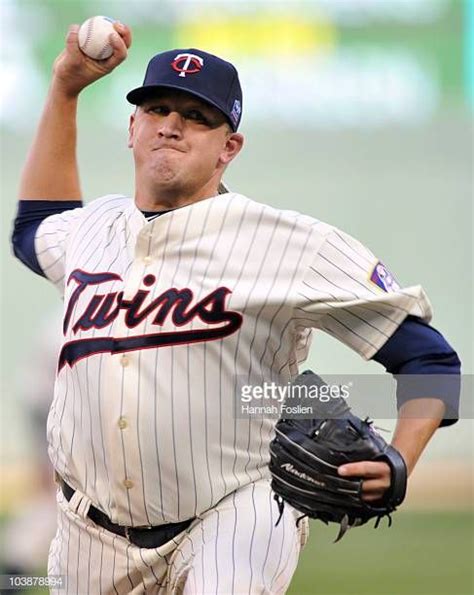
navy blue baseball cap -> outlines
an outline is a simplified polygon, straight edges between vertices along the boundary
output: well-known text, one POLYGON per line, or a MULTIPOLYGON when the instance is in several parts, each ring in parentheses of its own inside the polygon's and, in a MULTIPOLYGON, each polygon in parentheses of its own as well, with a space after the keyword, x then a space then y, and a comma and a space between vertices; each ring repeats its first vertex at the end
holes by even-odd
POLYGON ((135 105, 139 105, 152 95, 154 91, 165 88, 176 89, 185 91, 207 102, 220 110, 227 118, 233 130, 237 130, 241 119, 242 109, 242 92, 236 68, 230 63, 216 56, 195 48, 170 50, 156 55, 149 62, 142 87, 131 90, 126 97, 129 102, 135 105))

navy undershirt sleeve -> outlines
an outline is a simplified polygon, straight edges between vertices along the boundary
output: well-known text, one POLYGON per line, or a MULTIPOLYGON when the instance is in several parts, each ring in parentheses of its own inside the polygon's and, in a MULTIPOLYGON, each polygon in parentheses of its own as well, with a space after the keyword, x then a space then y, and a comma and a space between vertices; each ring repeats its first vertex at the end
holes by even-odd
POLYGON ((461 363, 455 351, 438 331, 419 318, 409 315, 405 320, 372 359, 383 365, 388 372, 397 376, 397 401, 398 409, 406 401, 428 395, 442 399, 446 406, 445 418, 441 421, 441 426, 446 426, 455 423, 459 417, 460 379, 461 363))
POLYGON ((41 200, 35 201, 20 200, 18 204, 17 216, 15 218, 11 241, 15 256, 31 270, 41 276, 45 276, 39 264, 35 250, 35 236, 38 228, 42 221, 48 217, 68 210, 72 210, 83 206, 82 201, 53 201, 41 200))

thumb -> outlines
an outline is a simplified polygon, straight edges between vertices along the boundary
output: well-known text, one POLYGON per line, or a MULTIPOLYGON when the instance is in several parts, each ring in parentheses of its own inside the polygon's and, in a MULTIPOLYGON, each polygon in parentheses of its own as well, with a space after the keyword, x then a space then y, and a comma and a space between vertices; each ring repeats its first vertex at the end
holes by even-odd
POLYGON ((69 27, 66 37, 66 47, 69 52, 76 54, 80 51, 78 39, 78 33, 81 26, 77 24, 74 24, 69 27))

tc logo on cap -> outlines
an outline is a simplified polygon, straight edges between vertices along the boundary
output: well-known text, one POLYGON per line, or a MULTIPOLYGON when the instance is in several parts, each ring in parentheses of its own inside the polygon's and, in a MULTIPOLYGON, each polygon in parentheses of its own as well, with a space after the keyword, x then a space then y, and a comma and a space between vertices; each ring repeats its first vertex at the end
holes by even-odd
POLYGON ((203 68, 204 61, 201 57, 194 54, 187 53, 183 53, 176 56, 171 64, 172 68, 176 71, 180 73, 179 76, 184 77, 188 74, 193 74, 198 72, 203 68))

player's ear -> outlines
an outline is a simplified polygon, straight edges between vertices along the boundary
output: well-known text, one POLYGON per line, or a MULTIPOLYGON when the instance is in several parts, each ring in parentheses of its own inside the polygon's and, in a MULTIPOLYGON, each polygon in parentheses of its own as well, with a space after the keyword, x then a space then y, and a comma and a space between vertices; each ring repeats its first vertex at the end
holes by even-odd
POLYGON ((135 113, 130 114, 128 133, 129 133, 128 138, 128 145, 127 143, 128 148, 132 148, 133 146, 133 135, 134 131, 135 113))
POLYGON ((244 138, 242 134, 238 133, 231 133, 227 138, 226 143, 224 149, 221 154, 220 159, 221 163, 225 165, 231 162, 235 158, 242 148, 244 143, 244 138))

